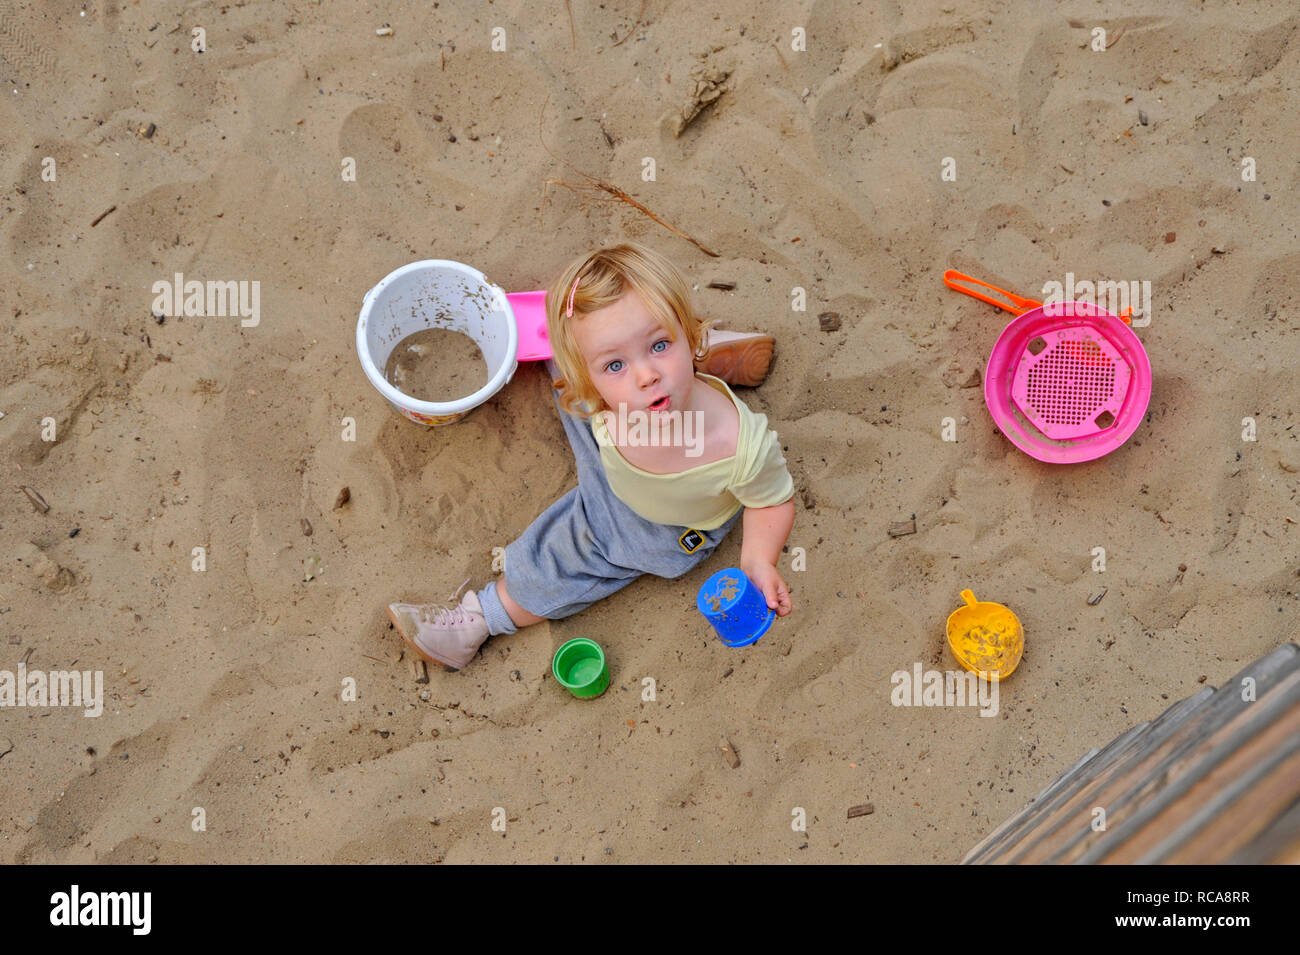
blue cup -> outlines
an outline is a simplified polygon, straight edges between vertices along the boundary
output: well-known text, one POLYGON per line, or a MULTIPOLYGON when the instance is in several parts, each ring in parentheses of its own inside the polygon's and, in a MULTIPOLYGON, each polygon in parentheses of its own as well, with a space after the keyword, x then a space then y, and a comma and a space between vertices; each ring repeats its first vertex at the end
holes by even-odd
POLYGON ((755 643, 770 627, 777 614, 767 606, 765 595, 738 568, 728 568, 714 574, 703 585, 697 597, 697 608, 711 624, 720 640, 729 647, 744 647, 755 643))

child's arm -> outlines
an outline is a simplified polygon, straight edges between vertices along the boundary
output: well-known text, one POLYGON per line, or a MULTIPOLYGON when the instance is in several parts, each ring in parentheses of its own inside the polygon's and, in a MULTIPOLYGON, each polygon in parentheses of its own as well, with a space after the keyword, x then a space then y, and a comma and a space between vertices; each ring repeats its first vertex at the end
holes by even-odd
POLYGON ((777 563, 792 528, 795 515, 795 507, 792 498, 782 504, 761 508, 746 508, 743 517, 743 536, 740 568, 763 593, 770 608, 776 610, 779 616, 786 616, 792 609, 788 588, 777 570, 777 563))

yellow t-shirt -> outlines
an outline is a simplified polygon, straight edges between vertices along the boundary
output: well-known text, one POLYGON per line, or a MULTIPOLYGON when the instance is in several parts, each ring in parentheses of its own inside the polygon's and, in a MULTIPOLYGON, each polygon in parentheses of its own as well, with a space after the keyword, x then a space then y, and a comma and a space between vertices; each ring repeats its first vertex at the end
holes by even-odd
POLYGON ((735 455, 674 474, 654 474, 633 466, 616 448, 602 415, 594 415, 589 418, 610 488, 620 500, 649 522, 707 531, 723 525, 742 507, 760 508, 782 504, 793 495, 793 481, 787 467, 776 432, 767 427, 767 415, 753 413, 721 379, 697 371, 697 379, 725 393, 738 410, 740 421, 735 455))

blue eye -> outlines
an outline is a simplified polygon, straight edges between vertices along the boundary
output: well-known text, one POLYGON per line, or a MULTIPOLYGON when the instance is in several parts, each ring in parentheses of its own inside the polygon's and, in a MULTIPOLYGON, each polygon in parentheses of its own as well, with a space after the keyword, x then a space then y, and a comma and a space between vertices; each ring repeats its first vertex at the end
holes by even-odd
MULTIPOLYGON (((662 354, 668 349, 657 349, 658 345, 663 344, 670 347, 672 343, 670 339, 659 339, 652 348, 655 354, 662 354)), ((624 364, 621 360, 615 360, 608 363, 604 368, 605 373, 617 373, 618 369, 613 366, 624 364)))

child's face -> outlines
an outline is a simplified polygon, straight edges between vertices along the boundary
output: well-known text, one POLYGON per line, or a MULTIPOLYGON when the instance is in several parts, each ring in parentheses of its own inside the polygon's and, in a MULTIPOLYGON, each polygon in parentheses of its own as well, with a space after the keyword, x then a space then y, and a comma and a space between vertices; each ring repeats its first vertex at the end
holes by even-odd
POLYGON ((611 410, 618 414, 621 403, 629 411, 690 410, 692 389, 695 381, 693 356, 683 330, 678 326, 675 340, 671 339, 634 291, 630 289, 617 303, 581 317, 574 329, 574 337, 582 352, 592 383, 611 410), (668 403, 652 404, 665 396, 668 403))

